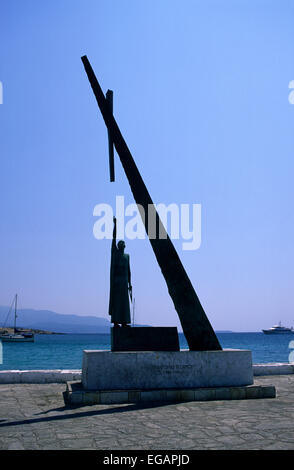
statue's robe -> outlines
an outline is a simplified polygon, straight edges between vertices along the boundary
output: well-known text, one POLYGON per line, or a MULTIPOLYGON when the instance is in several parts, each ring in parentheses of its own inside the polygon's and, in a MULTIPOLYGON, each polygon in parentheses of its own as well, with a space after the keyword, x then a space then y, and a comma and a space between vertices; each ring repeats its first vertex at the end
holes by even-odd
POLYGON ((130 268, 129 255, 125 254, 118 250, 115 243, 112 243, 111 258, 110 287, 109 314, 111 317, 111 322, 124 323, 131 323, 129 299, 128 286, 130 278, 130 268))

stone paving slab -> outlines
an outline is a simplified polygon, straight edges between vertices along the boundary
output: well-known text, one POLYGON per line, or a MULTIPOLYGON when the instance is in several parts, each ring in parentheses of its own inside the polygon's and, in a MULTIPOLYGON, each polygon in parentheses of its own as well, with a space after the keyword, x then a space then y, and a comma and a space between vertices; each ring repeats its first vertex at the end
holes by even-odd
POLYGON ((157 403, 140 404, 65 406, 63 396, 65 388, 64 384, 0 384, 0 450, 37 449, 45 450, 72 449, 122 450, 179 450, 192 449, 203 450, 210 449, 245 450, 294 449, 294 375, 260 376, 254 380, 254 384, 266 386, 275 385, 277 398, 241 400, 225 400, 161 404, 157 403))

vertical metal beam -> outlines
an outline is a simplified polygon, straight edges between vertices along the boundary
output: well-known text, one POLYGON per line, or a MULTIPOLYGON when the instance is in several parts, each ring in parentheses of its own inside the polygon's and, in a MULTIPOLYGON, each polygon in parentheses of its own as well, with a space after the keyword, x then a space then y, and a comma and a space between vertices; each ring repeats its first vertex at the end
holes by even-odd
MULTIPOLYGON (((149 238, 151 244, 155 255, 167 285, 169 293, 172 299, 180 320, 190 350, 222 350, 220 344, 199 300, 187 274, 173 245, 167 233, 165 238, 149 238)), ((103 118, 108 129, 121 162, 129 182, 135 201, 143 207, 145 214, 143 221, 148 236, 148 208, 150 205, 154 206, 151 198, 131 154, 115 120, 112 113, 110 113, 108 104, 91 66, 86 56, 82 56, 82 61, 103 118)), ((161 233, 166 232, 156 211, 155 214, 158 225, 161 233)))
MULTIPOLYGON (((113 142, 109 129, 108 130, 108 137, 109 157, 109 162, 110 178, 110 182, 114 182, 115 180, 114 165, 114 147, 113 142)), ((106 100, 108 104, 110 113, 113 114, 113 92, 112 90, 108 90, 106 94, 106 100)))

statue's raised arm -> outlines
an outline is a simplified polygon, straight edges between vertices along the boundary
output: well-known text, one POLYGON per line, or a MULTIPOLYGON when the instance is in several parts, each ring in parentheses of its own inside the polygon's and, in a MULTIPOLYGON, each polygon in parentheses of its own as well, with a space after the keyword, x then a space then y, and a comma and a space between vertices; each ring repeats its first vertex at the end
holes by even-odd
POLYGON ((114 215, 113 220, 114 225, 113 232, 112 247, 112 251, 115 250, 117 250, 116 242, 117 230, 117 221, 115 216, 114 215))

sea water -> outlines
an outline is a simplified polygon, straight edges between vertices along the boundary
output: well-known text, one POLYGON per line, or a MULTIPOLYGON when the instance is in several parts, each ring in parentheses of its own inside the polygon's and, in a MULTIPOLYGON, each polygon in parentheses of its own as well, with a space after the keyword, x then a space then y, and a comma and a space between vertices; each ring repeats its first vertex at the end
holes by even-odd
MULTIPOLYGON (((81 369, 83 350, 105 350, 110 349, 110 334, 66 334, 62 335, 35 335, 35 343, 2 343, 2 365, 0 362, 0 370, 22 370, 45 369, 81 369)), ((221 345, 225 349, 248 349, 252 351, 253 363, 271 363, 275 362, 288 363, 291 350, 290 342, 294 340, 294 335, 289 334, 281 335, 266 335, 262 333, 245 333, 216 333, 221 345)), ((189 349, 184 336, 181 332, 179 335, 181 349, 189 349)))

